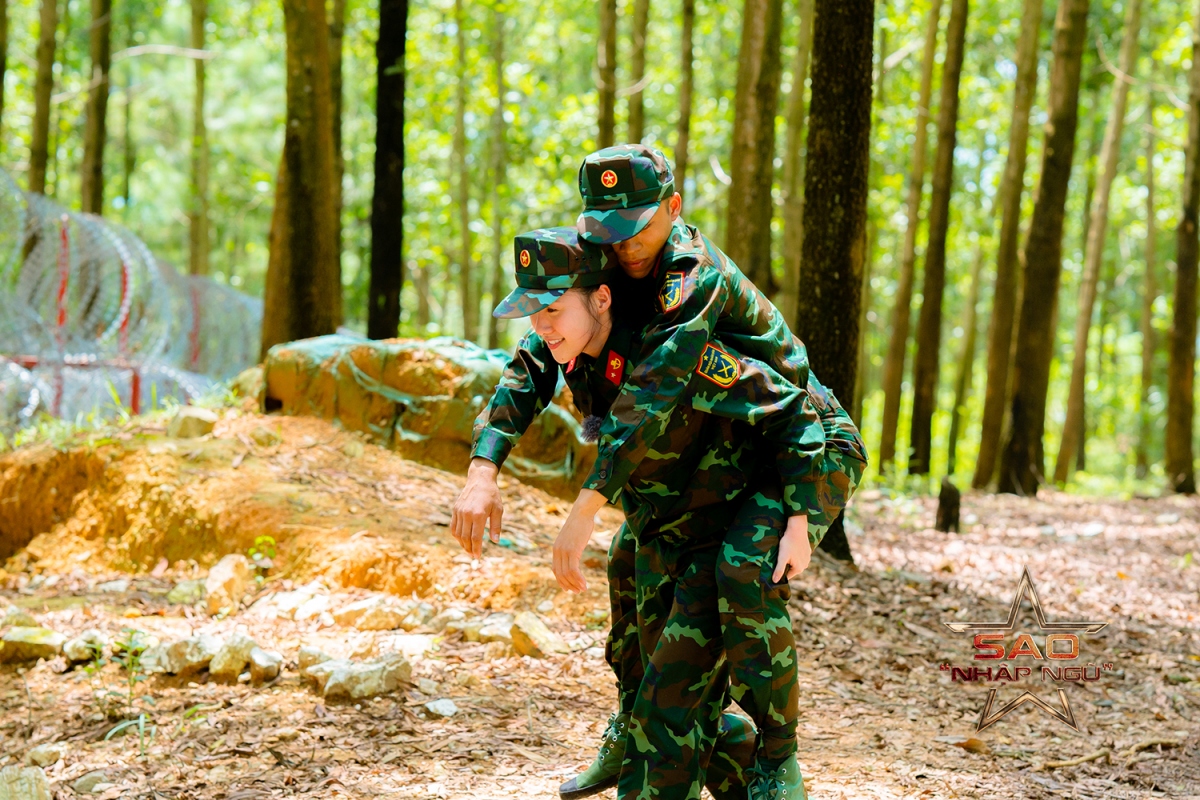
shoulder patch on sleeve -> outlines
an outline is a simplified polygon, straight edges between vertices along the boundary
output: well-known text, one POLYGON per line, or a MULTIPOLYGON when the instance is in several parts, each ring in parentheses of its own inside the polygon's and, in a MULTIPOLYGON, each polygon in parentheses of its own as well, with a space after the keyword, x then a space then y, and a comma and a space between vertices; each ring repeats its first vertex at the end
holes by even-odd
POLYGON ((702 353, 697 370, 700 375, 723 388, 727 388, 733 385, 740 376, 740 365, 734 357, 709 342, 702 353))
POLYGON ((684 272, 673 271, 666 274, 663 286, 659 296, 660 304, 664 313, 674 310, 682 304, 683 294, 684 272))

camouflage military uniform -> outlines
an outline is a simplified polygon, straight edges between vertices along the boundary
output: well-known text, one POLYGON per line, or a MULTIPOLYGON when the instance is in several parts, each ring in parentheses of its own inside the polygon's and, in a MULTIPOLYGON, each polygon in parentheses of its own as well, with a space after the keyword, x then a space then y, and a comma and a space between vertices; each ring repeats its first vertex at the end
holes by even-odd
MULTIPOLYGON (((609 566, 614 625, 607 652, 622 689, 622 710, 634 712, 622 781, 625 792, 647 785, 685 797, 698 788, 725 698, 722 691, 730 665, 734 668, 733 693, 764 730, 760 748, 773 760, 795 750, 796 683, 793 640, 786 608, 788 586, 770 584, 784 517, 782 496, 807 499, 814 545, 857 481, 859 470, 832 469, 828 459, 810 457, 823 449, 826 432, 861 452, 861 442, 843 410, 810 378, 805 392, 783 380, 768 366, 717 346, 705 345, 693 377, 686 410, 665 415, 661 440, 653 442, 621 497, 630 518, 614 541, 609 566), (768 462, 772 451, 786 490, 750 491, 765 482, 753 475, 756 466, 768 462)), ((523 341, 492 402, 477 423, 475 455, 500 463, 537 412, 550 400, 558 376, 547 348, 534 333, 523 341)), ((585 355, 563 368, 580 410, 604 415, 629 373, 633 329, 617 325, 599 363, 585 355)), ((726 789, 742 780, 740 766, 717 754, 726 789)))

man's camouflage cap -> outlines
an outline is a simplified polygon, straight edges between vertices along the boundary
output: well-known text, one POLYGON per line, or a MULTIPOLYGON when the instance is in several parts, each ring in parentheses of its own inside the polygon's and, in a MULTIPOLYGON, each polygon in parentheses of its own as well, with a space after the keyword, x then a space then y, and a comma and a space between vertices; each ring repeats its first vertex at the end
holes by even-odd
POLYGON ((594 286, 603 283, 610 275, 609 269, 614 263, 599 248, 579 240, 576 229, 564 226, 534 230, 515 237, 515 274, 517 286, 493 311, 493 316, 500 318, 514 318, 530 316, 552 304, 570 288, 594 286))
POLYGON ((670 165, 661 150, 639 144, 627 144, 602 149, 587 156, 579 170, 579 186, 585 208, 576 223, 581 239, 597 244, 610 244, 628 239, 636 235, 646 227, 662 200, 670 197, 675 191, 674 180, 670 165))

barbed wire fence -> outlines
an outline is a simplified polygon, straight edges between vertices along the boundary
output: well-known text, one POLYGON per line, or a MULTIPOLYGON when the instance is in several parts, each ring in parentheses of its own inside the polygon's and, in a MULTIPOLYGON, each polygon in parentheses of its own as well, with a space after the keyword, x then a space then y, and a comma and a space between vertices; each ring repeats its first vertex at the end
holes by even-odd
POLYGON ((43 196, 20 191, 8 173, 0 169, 0 433, 7 435, 35 420, 41 411, 70 420, 97 411, 107 416, 142 412, 171 397, 185 404, 257 362, 262 313, 262 302, 205 277, 184 275, 160 260, 131 232, 101 217, 70 211, 43 196))

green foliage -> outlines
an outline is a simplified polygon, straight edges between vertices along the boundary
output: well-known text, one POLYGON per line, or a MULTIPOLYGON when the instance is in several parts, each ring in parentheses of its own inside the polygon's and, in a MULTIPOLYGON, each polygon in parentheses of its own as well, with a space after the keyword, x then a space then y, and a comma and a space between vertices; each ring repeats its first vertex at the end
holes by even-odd
MULTIPOLYGON (((593 6, 558 2, 519 4, 483 0, 467 4, 467 164, 471 194, 472 265, 483 286, 483 319, 491 308, 490 277, 494 262, 489 158, 491 113, 500 104, 507 126, 508 163, 499 190, 503 243, 524 229, 571 222, 580 209, 574 178, 581 155, 593 148, 596 129, 595 46, 598 24, 593 6), (504 20, 506 94, 497 98, 491 56, 493 7, 504 20)), ((1164 416, 1165 335, 1170 321, 1174 240, 1182 182, 1191 27, 1190 5, 1145 3, 1142 45, 1112 200, 1087 387, 1088 472, 1072 485, 1086 491, 1092 476, 1106 475, 1131 492, 1139 406, 1140 298, 1144 275, 1146 170, 1155 168, 1159 299, 1152 320, 1160 342, 1149 412, 1154 420, 1164 416), (1147 92, 1155 90, 1157 144, 1150 164, 1145 153, 1147 92)), ((254 294, 261 294, 284 115, 284 43, 281 6, 273 1, 210 3, 207 117, 211 150, 213 277, 254 294)), ((969 479, 977 446, 996 243, 996 197, 1007 154, 1021 0, 972 3, 962 89, 947 268, 942 367, 934 426, 934 475, 946 470, 946 440, 972 260, 980 247, 984 257, 977 356, 958 449, 959 484, 969 479)), ((162 54, 121 55, 128 47, 145 44, 187 45, 191 14, 186 0, 132 0, 116 9, 105 214, 133 228, 164 261, 186 263, 193 61, 162 54), (123 192, 125 108, 130 105, 134 169, 127 203, 123 192)), ((423 0, 410 6, 407 48, 405 267, 401 335, 461 333, 459 229, 452 194, 457 168, 452 156, 456 56, 453 0, 423 0), (417 279, 428 281, 429 324, 418 318, 417 279)), ((866 389, 863 426, 869 446, 876 447, 882 398, 878 392, 905 227, 905 201, 927 0, 892 0, 877 4, 878 28, 895 59, 882 79, 872 139, 870 289, 865 331, 866 389)), ((709 0, 697 6, 691 160, 685 192, 685 218, 722 242, 742 5, 731 0, 709 0)), ((343 274, 346 326, 365 331, 372 191, 377 4, 349 0, 344 43, 344 149, 343 274)), ((1078 155, 1068 203, 1063 272, 1045 449, 1055 454, 1065 406, 1083 243, 1089 141, 1101 134, 1107 112, 1124 11, 1121 1, 1092 3, 1082 94, 1078 155)), ((60 27, 61 58, 56 78, 49 194, 77 209, 87 64, 88 3, 64 0, 68 18, 60 27)), ((651 3, 645 98, 646 135, 673 156, 681 76, 678 5, 651 3)), ((10 52, 28 55, 10 60, 0 157, 21 183, 27 162, 39 0, 11 0, 10 52)), ((1046 5, 1024 196, 1026 221, 1040 169, 1054 5, 1046 5)), ((781 165, 787 95, 798 87, 789 71, 798 17, 791 2, 785 4, 784 52, 777 145, 781 165)), ((618 88, 629 87, 631 1, 619 6, 618 88)), ((776 213, 773 268, 781 274, 782 220, 776 213)), ((902 407, 898 453, 906 452, 908 397, 902 407)), ((1162 458, 1161 429, 1155 429, 1149 446, 1151 463, 1162 458)), ((501 329, 501 345, 512 343, 525 327, 521 322, 501 329)), ((627 131, 624 95, 617 102, 618 140, 627 131)), ((917 308, 926 231, 918 236, 917 308)), ((511 266, 506 245, 498 256, 501 270, 511 266)))

